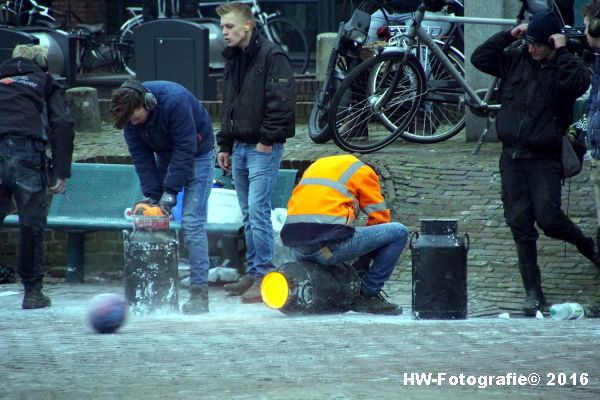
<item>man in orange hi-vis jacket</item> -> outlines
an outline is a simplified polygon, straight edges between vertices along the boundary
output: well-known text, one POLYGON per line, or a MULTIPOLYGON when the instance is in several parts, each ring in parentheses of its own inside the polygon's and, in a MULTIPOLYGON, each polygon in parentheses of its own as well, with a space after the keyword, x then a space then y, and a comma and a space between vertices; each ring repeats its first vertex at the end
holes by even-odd
POLYGON ((378 176, 372 168, 351 155, 338 155, 319 159, 306 170, 301 180, 294 190, 288 204, 288 215, 281 233, 281 239, 285 245, 291 247, 298 261, 313 262, 322 265, 333 265, 359 258, 372 260, 372 265, 361 272, 361 292, 351 309, 360 312, 397 315, 402 313, 402 308, 385 300, 380 293, 385 283, 389 279, 404 248, 408 237, 408 229, 400 223, 391 221, 390 212, 386 205, 382 195, 378 176), (360 211, 364 212, 368 218, 366 226, 352 226, 360 211))

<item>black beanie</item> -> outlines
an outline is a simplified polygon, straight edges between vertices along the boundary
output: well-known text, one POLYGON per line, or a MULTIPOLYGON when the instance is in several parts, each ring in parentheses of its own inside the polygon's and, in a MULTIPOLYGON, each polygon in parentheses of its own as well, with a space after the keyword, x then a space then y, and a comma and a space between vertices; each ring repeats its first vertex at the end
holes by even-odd
POLYGON ((546 44, 548 44, 550 36, 557 33, 561 33, 562 25, 561 23, 554 13, 545 11, 543 12, 538 12, 531 17, 527 27, 526 38, 527 42, 536 42, 546 44))

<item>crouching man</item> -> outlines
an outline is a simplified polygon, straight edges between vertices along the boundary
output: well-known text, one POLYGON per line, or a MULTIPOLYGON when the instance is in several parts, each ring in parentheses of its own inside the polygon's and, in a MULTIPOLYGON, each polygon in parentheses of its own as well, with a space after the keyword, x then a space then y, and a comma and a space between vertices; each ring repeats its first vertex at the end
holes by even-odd
POLYGON ((339 155, 322 158, 313 163, 305 172, 301 180, 294 190, 288 204, 288 215, 281 233, 282 243, 292 248, 297 259, 327 266, 360 259, 365 269, 358 271, 361 278, 360 295, 352 306, 352 310, 360 312, 397 315, 402 313, 402 308, 385 300, 381 293, 382 288, 393 272, 400 256, 405 247, 408 236, 408 229, 399 222, 391 222, 390 211, 386 206, 379 184, 378 176, 372 168, 351 155, 339 155), (353 223, 361 210, 369 217, 365 226, 354 227, 353 223))

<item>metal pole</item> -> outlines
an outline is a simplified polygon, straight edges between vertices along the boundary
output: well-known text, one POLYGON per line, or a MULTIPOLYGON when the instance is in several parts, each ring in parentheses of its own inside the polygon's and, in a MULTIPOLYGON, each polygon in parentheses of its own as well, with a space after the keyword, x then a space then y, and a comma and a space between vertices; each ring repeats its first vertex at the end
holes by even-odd
POLYGON ((445 16, 426 12, 423 20, 434 21, 451 22, 461 24, 461 23, 474 24, 497 25, 504 25, 513 26, 517 23, 515 19, 490 18, 472 17, 467 17, 445 16))

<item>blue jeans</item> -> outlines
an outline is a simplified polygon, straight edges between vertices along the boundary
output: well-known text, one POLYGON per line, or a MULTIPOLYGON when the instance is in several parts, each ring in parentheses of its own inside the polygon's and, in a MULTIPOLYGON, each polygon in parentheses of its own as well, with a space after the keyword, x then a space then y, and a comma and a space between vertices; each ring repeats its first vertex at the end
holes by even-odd
POLYGON ((208 200, 212 187, 214 176, 215 154, 214 150, 211 150, 206 153, 195 158, 193 172, 185 184, 184 189, 181 226, 183 230, 189 257, 190 273, 190 283, 198 285, 208 285, 208 280, 209 262, 207 233, 206 231, 208 200))
POLYGON ((246 257, 247 263, 246 274, 260 280, 267 273, 274 269, 272 262, 274 247, 274 241, 271 217, 271 203, 272 191, 276 181, 284 147, 282 143, 274 143, 271 153, 256 152, 256 145, 235 141, 231 158, 233 179, 238 199, 243 216, 244 230, 246 245, 246 257))
POLYGON ((405 247, 408 237, 408 229, 400 223, 393 222, 376 225, 357 227, 352 237, 342 242, 328 246, 332 253, 331 257, 326 258, 318 248, 311 253, 304 253, 294 248, 295 257, 300 261, 312 262, 322 265, 333 265, 353 260, 361 256, 371 253, 375 254, 372 266, 367 271, 361 282, 361 293, 368 295, 374 295, 378 294, 394 270, 399 258, 405 247))

